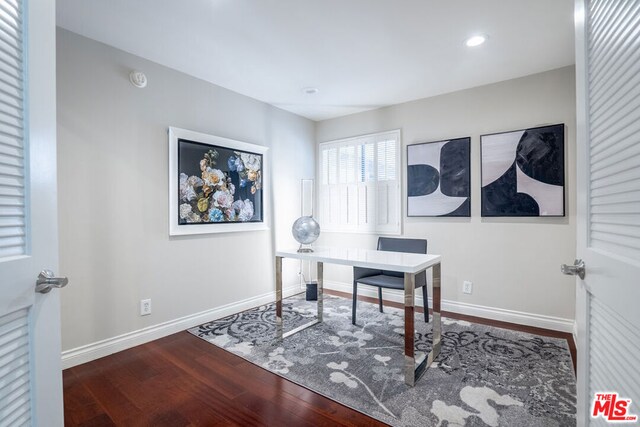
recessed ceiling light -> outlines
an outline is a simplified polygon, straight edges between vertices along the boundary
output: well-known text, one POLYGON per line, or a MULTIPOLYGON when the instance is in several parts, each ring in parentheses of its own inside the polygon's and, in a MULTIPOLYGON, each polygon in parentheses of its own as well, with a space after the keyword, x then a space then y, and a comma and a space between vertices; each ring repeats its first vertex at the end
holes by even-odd
POLYGON ((315 87, 306 87, 302 89, 302 91, 303 93, 309 95, 317 94, 319 91, 319 89, 315 87))
POLYGON ((468 38, 465 42, 466 46, 470 47, 474 47, 478 46, 482 44, 486 41, 487 37, 488 36, 482 35, 475 35, 473 36, 468 38))

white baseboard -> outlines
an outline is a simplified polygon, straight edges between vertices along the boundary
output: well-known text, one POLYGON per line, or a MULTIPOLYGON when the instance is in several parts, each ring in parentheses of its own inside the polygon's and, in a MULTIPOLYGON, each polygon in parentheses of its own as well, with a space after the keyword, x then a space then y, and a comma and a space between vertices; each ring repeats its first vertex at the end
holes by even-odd
POLYGON ((578 328, 577 321, 574 321, 573 323, 573 327, 572 331, 574 342, 576 345, 577 347, 578 339, 578 328))
MULTIPOLYGON (((103 357, 139 345, 188 329, 192 327, 258 306, 275 301, 275 291, 274 291, 215 308, 151 326, 62 352, 62 367, 65 369, 103 357)), ((283 296, 287 297, 301 292, 301 286, 297 284, 283 289, 283 296)))
MULTIPOLYGON (((484 306, 448 300, 441 300, 441 310, 472 316, 530 326, 570 333, 574 333, 575 323, 573 319, 568 319, 537 314, 484 306)), ((325 289, 331 289, 339 291, 351 293, 353 284, 328 281, 325 281, 323 285, 325 289)), ((391 301, 401 303, 403 302, 403 293, 400 291, 384 289, 383 292, 383 299, 391 301)), ((359 286, 358 291, 358 295, 368 296, 377 298, 377 288, 363 286, 359 286)), ((423 304, 421 292, 416 292, 416 306, 423 306, 423 304)), ((432 299, 429 297, 429 306, 432 307, 432 299)))
MULTIPOLYGON (((192 327, 274 301, 275 297, 274 291, 261 295, 176 319, 158 324, 62 352, 62 367, 66 369, 84 363, 185 330, 192 327)), ((577 337, 576 324, 574 320, 477 305, 447 300, 442 300, 441 306, 443 311, 447 311, 490 319, 572 333, 577 343, 577 337)), ((352 293, 352 284, 324 281, 324 288, 352 293)), ((401 303, 403 299, 402 292, 384 289, 384 299, 401 303)), ((377 290, 373 288, 359 287, 358 294, 377 298, 377 290)), ((301 286, 297 284, 283 289, 283 293, 285 297, 301 292, 301 286)), ((422 306, 422 296, 417 292, 416 297, 416 304, 422 306)))

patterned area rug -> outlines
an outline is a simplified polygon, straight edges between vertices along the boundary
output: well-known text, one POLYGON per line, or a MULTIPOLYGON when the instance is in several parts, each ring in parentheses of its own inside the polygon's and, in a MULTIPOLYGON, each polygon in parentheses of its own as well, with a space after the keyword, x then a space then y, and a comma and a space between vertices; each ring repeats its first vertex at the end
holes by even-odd
MULTIPOLYGON (((275 304, 269 304, 190 329, 191 333, 274 373, 393 426, 575 426, 576 387, 570 354, 565 340, 539 336, 443 318, 443 342, 441 354, 413 388, 405 385, 402 369, 403 361, 403 311, 385 307, 385 313, 380 313, 375 304, 358 302, 358 326, 351 325, 351 300, 325 295, 323 323, 298 333, 280 342, 275 340, 275 304)), ((297 295, 284 301, 283 316, 287 330, 312 320, 316 313, 316 304, 297 295)), ((422 314, 416 314, 416 350, 427 353, 430 349, 431 325, 425 324, 422 314)))

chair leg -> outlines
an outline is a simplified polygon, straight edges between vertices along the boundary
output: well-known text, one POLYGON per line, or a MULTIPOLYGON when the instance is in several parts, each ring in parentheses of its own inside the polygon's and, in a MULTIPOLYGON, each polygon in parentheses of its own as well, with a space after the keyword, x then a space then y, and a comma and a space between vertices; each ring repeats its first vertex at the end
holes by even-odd
POLYGON ((422 287, 423 300, 424 304, 424 310, 425 322, 428 323, 429 321, 429 307, 428 302, 427 287, 426 285, 422 287))
POLYGON ((356 319, 357 299, 357 283, 355 280, 353 283, 353 292, 352 313, 352 324, 355 325, 356 323, 356 319))
POLYGON ((383 312, 383 307, 382 292, 382 288, 380 287, 378 287, 379 306, 379 310, 382 314, 383 312))

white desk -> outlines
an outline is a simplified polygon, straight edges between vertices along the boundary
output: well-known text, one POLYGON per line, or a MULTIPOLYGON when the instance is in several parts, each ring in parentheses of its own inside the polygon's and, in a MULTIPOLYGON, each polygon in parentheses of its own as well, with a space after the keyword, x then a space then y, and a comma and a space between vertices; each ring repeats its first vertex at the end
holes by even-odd
POLYGON ((275 261, 276 279, 276 321, 278 338, 282 339, 309 327, 322 322, 323 302, 322 296, 323 290, 323 263, 328 263, 401 272, 404 273, 404 326, 405 382, 409 385, 413 386, 417 380, 431 364, 438 355, 441 347, 441 318, 440 314, 441 298, 441 259, 440 255, 405 253, 349 248, 328 248, 318 247, 311 253, 298 253, 297 249, 283 250, 276 251, 275 261), (283 329, 282 312, 282 258, 292 258, 317 262, 318 299, 317 304, 318 310, 317 319, 285 333, 283 329), (416 367, 414 346, 415 332, 414 322, 415 296, 415 275, 431 267, 433 271, 432 319, 433 341, 432 349, 428 356, 416 367))

